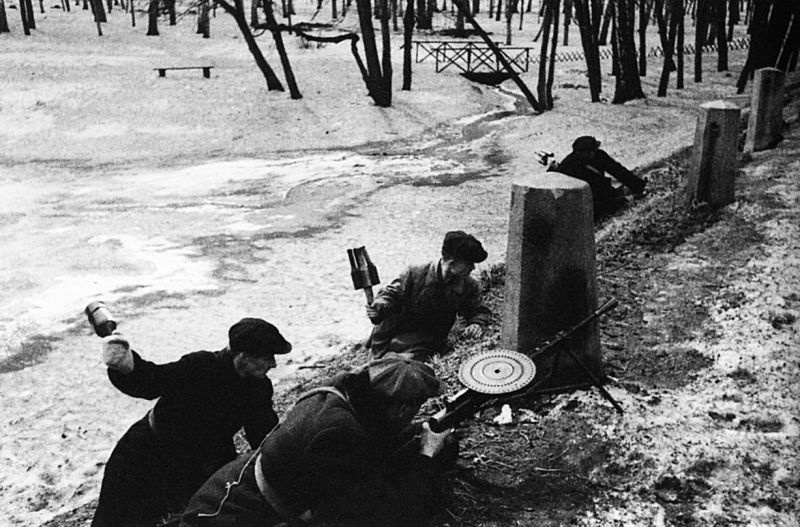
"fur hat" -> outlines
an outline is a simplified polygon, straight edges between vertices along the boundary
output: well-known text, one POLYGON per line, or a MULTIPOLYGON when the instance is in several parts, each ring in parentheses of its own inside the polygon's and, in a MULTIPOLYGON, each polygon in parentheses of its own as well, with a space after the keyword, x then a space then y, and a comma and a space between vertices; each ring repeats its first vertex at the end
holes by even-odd
POLYGON ((450 231, 445 235, 442 247, 442 256, 478 263, 484 261, 488 255, 481 243, 473 236, 462 231, 450 231))
POLYGON ((229 328, 229 347, 235 353, 246 353, 254 355, 273 355, 290 353, 292 346, 283 337, 275 326, 259 318, 244 318, 229 328))
POLYGON ((388 353, 384 357, 369 362, 366 367, 373 390, 389 399, 407 402, 420 402, 441 393, 442 385, 430 365, 393 353, 388 353))
POLYGON ((588 152, 599 148, 601 143, 595 137, 591 136, 581 136, 574 141, 572 145, 573 151, 578 152, 588 152))

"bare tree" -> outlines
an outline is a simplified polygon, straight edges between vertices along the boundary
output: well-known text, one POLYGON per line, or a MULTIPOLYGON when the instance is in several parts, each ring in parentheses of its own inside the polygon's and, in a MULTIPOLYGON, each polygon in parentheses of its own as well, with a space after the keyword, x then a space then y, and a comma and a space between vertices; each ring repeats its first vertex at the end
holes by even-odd
POLYGON ((150 0, 148 10, 148 29, 146 35, 149 36, 159 36, 158 26, 159 0, 150 0))
POLYGON ((414 5, 414 0, 407 0, 406 7, 403 18, 404 29, 403 66, 403 81, 401 90, 407 91, 411 90, 412 80, 412 67, 411 63, 413 30, 415 22, 414 5))
POLYGON ((356 0, 367 68, 367 82, 368 94, 379 107, 391 107, 391 67, 388 24, 386 17, 382 18, 381 24, 386 26, 383 37, 383 66, 379 58, 375 38, 374 27, 372 23, 372 9, 371 0, 356 0))
POLYGON ((268 90, 271 91, 284 91, 284 87, 264 57, 247 22, 243 0, 234 0, 233 5, 224 0, 216 0, 216 3, 222 7, 227 13, 233 17, 236 22, 257 65, 261 71, 266 81, 268 90))
POLYGON ((613 36, 617 46, 618 60, 618 72, 616 76, 615 93, 612 103, 617 104, 644 97, 638 70, 634 35, 633 10, 633 0, 614 0, 616 30, 613 36))
POLYGON ((24 0, 19 1, 19 8, 23 30, 24 35, 28 36, 31 34, 30 31, 31 28, 28 21, 29 20, 26 3, 24 0))
POLYGON ((639 72, 640 76, 646 76, 647 70, 647 48, 646 33, 650 15, 649 11, 651 3, 645 0, 639 0, 638 4, 639 10, 639 72))
POLYGON ((717 52, 718 56, 717 71, 728 71, 728 51, 726 33, 726 12, 728 0, 715 0, 714 19, 714 24, 717 43, 717 52))
POLYGON ((199 0, 198 7, 197 33, 202 35, 205 38, 210 38, 209 0, 199 0))
POLYGON ((0 33, 10 32, 5 7, 4 0, 0 0, 0 33))
POLYGON ((703 48, 707 42, 708 12, 708 0, 696 0, 695 29, 695 50, 694 73, 694 82, 702 82, 702 66, 703 48))
POLYGON ((273 37, 279 56, 290 93, 291 99, 300 99, 302 96, 297 86, 296 81, 285 47, 282 37, 281 31, 275 18, 272 6, 272 0, 263 0, 263 7, 266 20, 273 37))
POLYGON ((544 0, 543 4, 542 37, 540 49, 539 66, 537 90, 538 94, 543 110, 548 110, 553 108, 552 86, 552 70, 548 70, 548 58, 554 58, 556 49, 558 44, 558 36, 560 0, 544 0), (550 40, 552 30, 552 42, 550 40))
POLYGON ((676 40, 679 23, 679 16, 681 13, 683 0, 670 0, 670 8, 669 27, 666 45, 664 48, 664 60, 657 95, 661 97, 666 96, 670 73, 675 68, 672 67, 676 40))
POLYGON ((589 0, 574 0, 575 11, 579 27, 583 51, 586 64, 591 97, 592 102, 599 102, 601 89, 601 69, 599 53, 599 48, 597 40, 597 33, 591 25, 591 16, 589 10, 589 0))
POLYGON ((26 14, 28 26, 31 29, 36 29, 35 19, 33 7, 32 0, 20 0, 20 4, 24 3, 25 5, 26 14))

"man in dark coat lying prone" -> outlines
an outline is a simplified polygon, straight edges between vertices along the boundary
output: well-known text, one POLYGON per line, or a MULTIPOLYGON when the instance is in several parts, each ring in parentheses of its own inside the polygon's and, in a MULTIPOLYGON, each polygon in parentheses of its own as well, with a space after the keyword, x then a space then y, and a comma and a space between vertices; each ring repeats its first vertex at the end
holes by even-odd
POLYGON ((589 184, 592 193, 594 209, 594 217, 596 221, 615 212, 624 206, 627 202, 622 189, 612 185, 612 180, 605 176, 608 173, 631 192, 635 199, 642 197, 645 191, 646 181, 633 173, 600 148, 600 141, 591 136, 580 136, 572 144, 573 151, 559 163, 551 162, 547 171, 556 171, 584 181, 589 184))
POLYGON ((220 526, 256 527, 310 525, 360 526, 425 526, 437 512, 437 473, 440 461, 435 459, 445 446, 455 440, 452 430, 435 434, 425 422, 419 427, 420 437, 402 445, 409 438, 401 432, 407 428, 425 400, 440 392, 440 383, 429 365, 391 353, 358 370, 334 377, 323 386, 303 395, 278 426, 251 456, 243 456, 219 470, 192 498, 183 516, 181 527, 220 526))
POLYGON ((255 448, 279 421, 272 407, 273 386, 266 373, 275 366, 275 355, 290 352, 291 346, 272 324, 257 318, 244 318, 229 329, 229 347, 217 352, 200 351, 187 354, 174 362, 159 365, 142 359, 121 335, 113 334, 104 339, 103 358, 108 367, 109 380, 122 392, 131 396, 158 400, 152 409, 129 429, 116 445, 106 465, 98 505, 92 523, 92 527, 152 527, 168 513, 179 513, 196 490, 219 468, 236 457, 232 436, 243 427, 250 444, 255 448))

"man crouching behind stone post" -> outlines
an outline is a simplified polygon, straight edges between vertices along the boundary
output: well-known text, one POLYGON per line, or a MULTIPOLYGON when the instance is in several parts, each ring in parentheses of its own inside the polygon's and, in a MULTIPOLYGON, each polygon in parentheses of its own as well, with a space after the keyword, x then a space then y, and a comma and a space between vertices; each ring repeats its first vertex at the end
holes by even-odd
POLYGON ((446 445, 456 441, 452 430, 435 434, 425 422, 418 429, 420 437, 401 448, 412 420, 425 400, 440 393, 441 386, 432 369, 426 364, 394 354, 390 354, 359 369, 332 378, 322 386, 302 395, 275 430, 269 435, 254 454, 242 457, 220 469, 192 498, 183 516, 181 527, 221 526, 260 527, 307 525, 364 526, 426 526, 438 510, 437 478, 440 462, 436 457, 446 445))
POLYGON ((466 327, 465 336, 479 338, 491 319, 491 312, 481 299, 479 282, 469 275, 477 264, 487 259, 487 254, 482 245, 475 237, 462 231, 452 231, 445 234, 440 258, 428 263, 410 266, 396 279, 378 293, 372 304, 367 306, 367 315, 376 326, 367 342, 373 357, 377 358, 388 352, 400 353, 419 360, 427 360, 432 355, 445 350, 449 333, 458 315, 462 315, 466 327))
POLYGON ((108 376, 114 386, 130 396, 158 400, 152 409, 129 429, 116 445, 106 466, 98 504, 92 523, 92 527, 152 527, 169 512, 179 513, 196 490, 219 468, 237 456, 232 437, 243 427, 249 443, 255 448, 279 421, 272 407, 273 386, 266 373, 275 366, 275 355, 290 352, 291 346, 272 324, 257 318, 244 318, 229 328, 229 347, 217 352, 199 351, 184 355, 177 361, 159 365, 142 359, 120 334, 112 334, 104 339, 103 358, 108 367, 108 376))

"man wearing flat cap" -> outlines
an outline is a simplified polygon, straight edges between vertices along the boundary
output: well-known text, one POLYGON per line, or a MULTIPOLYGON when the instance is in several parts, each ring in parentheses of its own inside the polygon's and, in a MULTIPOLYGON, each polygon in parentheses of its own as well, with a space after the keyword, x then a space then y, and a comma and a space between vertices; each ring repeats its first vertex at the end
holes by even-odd
POLYGON ((375 359, 389 352, 400 353, 424 361, 434 354, 443 352, 446 348, 448 335, 458 315, 463 316, 466 336, 478 338, 491 319, 491 311, 482 301, 480 294, 480 284, 470 275, 476 264, 485 260, 488 256, 481 243, 473 236, 462 231, 452 231, 445 234, 441 251, 441 257, 428 263, 410 266, 397 278, 377 294, 372 304, 367 306, 367 315, 375 326, 366 344, 375 359))
POLYGON ((620 209, 626 202, 622 190, 614 187, 610 179, 605 176, 606 172, 612 176, 631 191, 635 198, 642 195, 646 185, 646 180, 638 177, 600 148, 600 141, 591 136, 580 136, 572 144, 573 151, 559 163, 550 169, 581 180, 589 184, 593 198, 595 221, 620 209))
POLYGON ((181 527, 266 527, 308 525, 327 525, 345 527, 413 527, 427 525, 438 510, 437 489, 441 466, 437 456, 454 437, 452 431, 436 433, 425 423, 415 427, 420 438, 400 432, 407 428, 425 400, 440 393, 440 382, 427 364, 394 354, 387 355, 359 369, 333 377, 321 386, 302 395, 280 424, 254 453, 242 456, 224 467, 208 480, 192 498, 182 518, 181 527))
POLYGON ((106 465, 98 505, 92 523, 93 527, 151 527, 170 512, 180 513, 193 493, 219 468, 237 456, 232 437, 242 428, 250 445, 255 449, 278 421, 272 403, 273 387, 266 373, 275 366, 275 355, 288 353, 292 348, 275 326, 259 318, 244 318, 229 328, 227 347, 218 352, 200 351, 187 354, 174 362, 159 365, 142 359, 122 335, 113 334, 103 340, 103 359, 108 368, 108 376, 113 385, 125 394, 135 397, 158 400, 149 412, 130 427, 117 444, 106 465))

